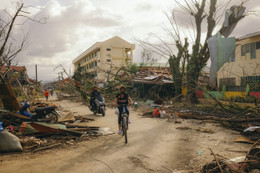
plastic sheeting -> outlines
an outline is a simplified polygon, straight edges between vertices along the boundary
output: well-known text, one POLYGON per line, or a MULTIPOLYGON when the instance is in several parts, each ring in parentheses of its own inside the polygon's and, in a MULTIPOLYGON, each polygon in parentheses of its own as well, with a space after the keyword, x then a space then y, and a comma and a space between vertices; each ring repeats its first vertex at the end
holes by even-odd
POLYGON ((210 70, 210 82, 214 87, 216 84, 216 74, 217 72, 229 58, 233 56, 235 52, 235 37, 225 38, 222 37, 220 33, 217 33, 217 34, 209 38, 207 41, 210 52, 211 65, 210 70))

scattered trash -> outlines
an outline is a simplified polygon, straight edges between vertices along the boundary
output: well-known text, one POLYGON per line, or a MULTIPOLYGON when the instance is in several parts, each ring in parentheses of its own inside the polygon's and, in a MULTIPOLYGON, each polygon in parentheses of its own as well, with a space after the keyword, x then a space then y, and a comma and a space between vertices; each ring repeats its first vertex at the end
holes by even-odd
POLYGON ((166 116, 166 112, 163 110, 158 111, 160 112, 160 118, 165 118, 166 116))
POLYGON ((215 131, 211 129, 200 128, 195 131, 206 133, 212 134, 216 132, 215 131))
POLYGON ((43 146, 48 144, 48 141, 45 139, 42 140, 34 137, 35 136, 24 136, 26 137, 22 137, 21 136, 20 141, 23 146, 23 148, 27 149, 31 149, 33 147, 39 146, 43 146))
POLYGON ((260 126, 250 126, 252 127, 248 127, 248 128, 243 131, 245 132, 251 132, 256 131, 260 133, 260 126))
POLYGON ((202 150, 201 150, 197 151, 198 156, 199 155, 201 155, 205 152, 202 150))

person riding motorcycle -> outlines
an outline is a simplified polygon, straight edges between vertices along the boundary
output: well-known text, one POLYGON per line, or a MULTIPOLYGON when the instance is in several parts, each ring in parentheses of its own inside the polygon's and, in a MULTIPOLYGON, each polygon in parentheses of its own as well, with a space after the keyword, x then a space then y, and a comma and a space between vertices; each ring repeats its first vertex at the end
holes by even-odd
MULTIPOLYGON (((119 112, 118 121, 118 125, 119 131, 118 129, 118 134, 121 134, 122 131, 121 128, 122 114, 123 110, 122 106, 119 105, 125 104, 128 105, 130 102, 130 105, 133 105, 133 103, 131 99, 126 92, 126 90, 124 86, 123 86, 121 87, 120 88, 120 93, 117 94, 115 99, 114 106, 118 108, 119 112)), ((127 105, 126 108, 126 112, 128 115, 129 117, 129 112, 128 107, 127 105)), ((128 118, 128 123, 130 123, 130 121, 128 118)))
POLYGON ((92 92, 91 93, 91 97, 90 102, 91 110, 95 110, 96 108, 95 99, 98 98, 96 97, 100 95, 100 92, 98 91, 96 86, 94 86, 92 92))

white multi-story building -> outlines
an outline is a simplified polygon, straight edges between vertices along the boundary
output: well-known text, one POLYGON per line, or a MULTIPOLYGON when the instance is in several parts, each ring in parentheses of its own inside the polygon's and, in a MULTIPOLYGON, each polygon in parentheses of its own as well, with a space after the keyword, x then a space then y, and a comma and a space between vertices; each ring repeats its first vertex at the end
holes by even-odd
POLYGON ((75 70, 79 67, 83 67, 85 72, 93 73, 99 83, 103 83, 107 81, 109 77, 109 79, 114 76, 110 75, 107 75, 114 72, 119 68, 123 66, 125 66, 132 65, 133 61, 133 50, 135 49, 135 45, 128 42, 117 36, 115 36, 103 42, 97 42, 90 47, 76 58, 73 61, 74 66, 74 70, 75 70))

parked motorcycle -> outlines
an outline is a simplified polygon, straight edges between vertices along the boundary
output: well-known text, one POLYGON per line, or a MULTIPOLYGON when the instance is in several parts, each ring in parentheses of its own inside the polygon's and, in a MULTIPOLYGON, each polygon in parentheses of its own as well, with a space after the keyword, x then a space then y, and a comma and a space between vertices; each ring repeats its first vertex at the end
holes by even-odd
POLYGON ((91 111, 95 114, 102 114, 100 115, 105 116, 106 105, 105 100, 101 94, 99 94, 96 98, 94 102, 95 105, 91 108, 91 111))
POLYGON ((30 117, 32 121, 42 121, 52 123, 57 123, 59 115, 57 111, 55 110, 56 106, 52 106, 38 107, 34 109, 35 110, 29 113, 28 110, 28 108, 32 106, 27 102, 25 102, 18 113, 25 116, 30 117))

